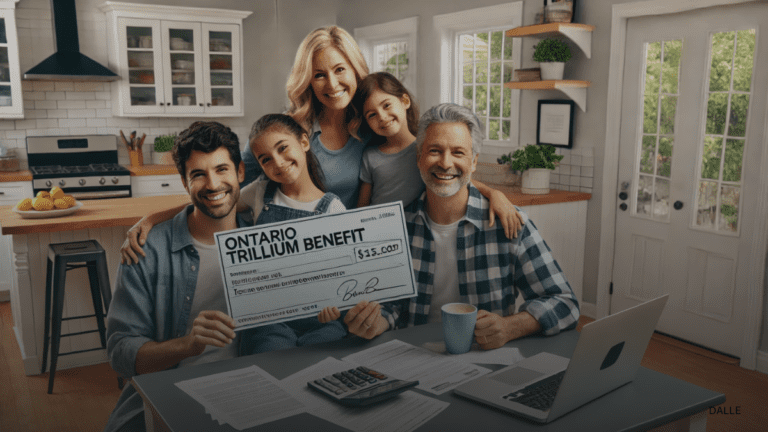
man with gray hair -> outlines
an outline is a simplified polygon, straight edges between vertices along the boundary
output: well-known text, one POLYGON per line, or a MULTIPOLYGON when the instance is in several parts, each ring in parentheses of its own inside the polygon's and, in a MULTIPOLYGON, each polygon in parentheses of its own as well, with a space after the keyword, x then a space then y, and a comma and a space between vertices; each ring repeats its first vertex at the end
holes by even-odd
POLYGON ((382 314, 391 314, 400 327, 441 321, 441 305, 456 302, 468 303, 479 307, 474 339, 484 349, 499 348, 509 341, 537 332, 553 335, 576 326, 579 316, 578 302, 562 271, 532 221, 518 207, 517 211, 523 216, 523 227, 517 238, 508 239, 499 223, 490 226, 488 202, 471 183, 471 175, 475 170, 483 138, 483 132, 476 117, 469 109, 453 104, 441 104, 430 109, 421 118, 417 135, 418 168, 427 190, 406 209, 405 214, 409 235, 418 296, 401 302, 389 311, 382 310, 382 314), (521 293, 525 301, 518 312, 514 312, 515 298, 521 293))

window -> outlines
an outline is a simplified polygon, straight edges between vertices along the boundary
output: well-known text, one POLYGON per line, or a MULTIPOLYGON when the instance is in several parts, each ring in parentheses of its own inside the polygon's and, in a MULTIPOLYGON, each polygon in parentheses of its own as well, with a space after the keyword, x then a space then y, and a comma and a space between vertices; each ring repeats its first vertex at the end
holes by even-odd
POLYGON ((473 110, 485 127, 486 144, 498 149, 486 148, 483 153, 500 154, 519 144, 519 90, 505 89, 504 82, 511 81, 514 68, 519 67, 521 59, 521 43, 519 38, 506 38, 504 31, 522 25, 522 1, 494 6, 435 16, 434 25, 440 33, 440 62, 441 66, 440 81, 440 102, 451 102, 465 106, 473 110))
POLYGON ((397 77, 413 95, 417 97, 416 80, 416 37, 418 29, 418 18, 413 17, 406 19, 355 29, 354 36, 362 51, 371 72, 387 71, 397 77))
POLYGON ((756 39, 756 29, 716 33, 711 36, 710 53, 709 84, 706 90, 707 102, 703 141, 701 145, 698 171, 697 210, 696 226, 714 231, 738 234, 740 211, 740 198, 744 149, 747 142, 746 130, 750 98, 756 39))

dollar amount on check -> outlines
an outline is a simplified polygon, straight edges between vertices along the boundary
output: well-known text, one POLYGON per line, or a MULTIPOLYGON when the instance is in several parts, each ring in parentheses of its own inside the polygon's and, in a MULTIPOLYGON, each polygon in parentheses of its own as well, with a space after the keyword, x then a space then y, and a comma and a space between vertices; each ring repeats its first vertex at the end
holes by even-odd
POLYGON ((342 310, 350 308, 362 300, 384 302, 415 296, 416 292, 409 246, 402 205, 398 202, 333 214, 326 214, 300 219, 217 233, 216 237, 229 314, 235 320, 238 330, 274 323, 316 316, 325 306, 335 306, 342 310))

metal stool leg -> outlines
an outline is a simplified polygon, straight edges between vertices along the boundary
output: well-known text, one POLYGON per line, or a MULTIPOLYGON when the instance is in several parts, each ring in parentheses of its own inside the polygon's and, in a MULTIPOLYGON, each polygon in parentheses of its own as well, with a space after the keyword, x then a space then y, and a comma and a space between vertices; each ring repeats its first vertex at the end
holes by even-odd
POLYGON ((42 361, 41 374, 46 372, 47 368, 47 363, 50 338, 51 316, 52 277, 53 264, 51 260, 47 258, 46 286, 45 301, 45 316, 44 321, 45 325, 44 330, 44 341, 42 361))
POLYGON ((54 263, 53 300, 52 340, 51 343, 51 363, 49 379, 48 394, 52 393, 58 357, 59 354, 64 300, 66 273, 66 264, 62 260, 56 259, 54 263))
POLYGON ((90 285, 90 289, 91 293, 95 316, 99 332, 102 348, 106 348, 105 328, 100 286, 101 282, 99 278, 95 262, 88 262, 87 267, 90 285))

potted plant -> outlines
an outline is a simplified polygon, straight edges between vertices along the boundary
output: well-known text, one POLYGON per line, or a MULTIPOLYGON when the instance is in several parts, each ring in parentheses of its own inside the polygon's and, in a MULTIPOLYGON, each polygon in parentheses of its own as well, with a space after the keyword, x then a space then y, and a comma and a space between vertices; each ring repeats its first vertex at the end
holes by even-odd
POLYGON ((166 165, 172 165, 174 164, 171 151, 172 150, 176 134, 161 135, 156 137, 154 141, 154 151, 152 157, 153 164, 166 165))
POLYGON ((503 155, 496 160, 500 164, 509 164, 511 168, 522 173, 522 182, 521 189, 523 194, 544 194, 549 193, 549 183, 551 170, 554 170, 564 156, 555 154, 555 147, 548 145, 540 145, 530 144, 512 153, 503 155))
POLYGON ((542 80, 563 80, 564 64, 573 56, 567 43, 559 39, 553 38, 545 38, 534 47, 535 49, 533 57, 535 61, 540 62, 542 80))

